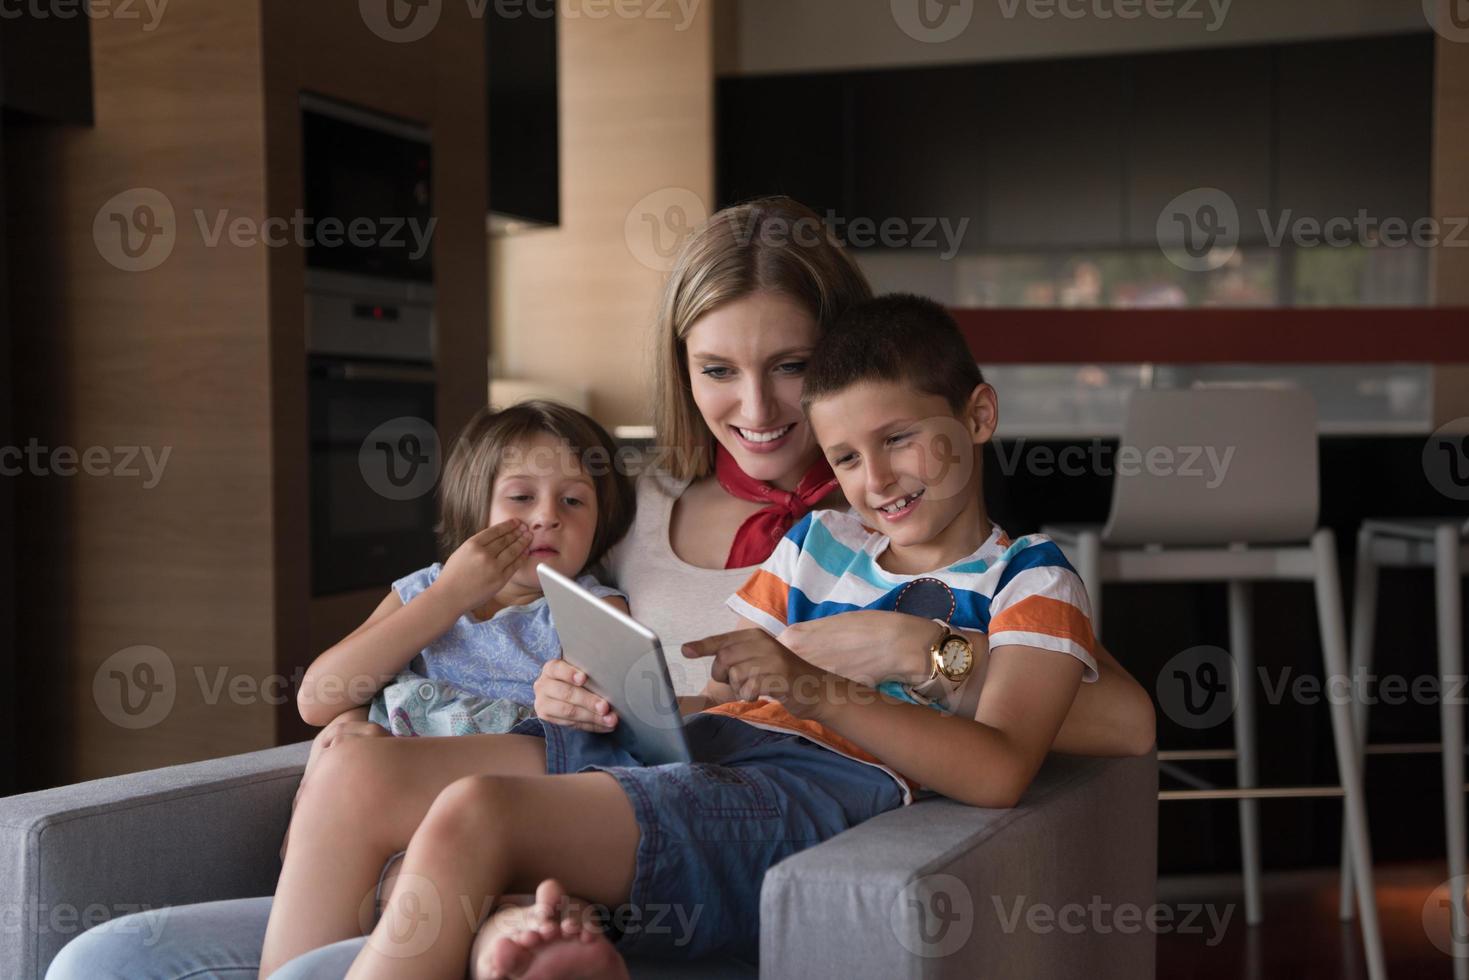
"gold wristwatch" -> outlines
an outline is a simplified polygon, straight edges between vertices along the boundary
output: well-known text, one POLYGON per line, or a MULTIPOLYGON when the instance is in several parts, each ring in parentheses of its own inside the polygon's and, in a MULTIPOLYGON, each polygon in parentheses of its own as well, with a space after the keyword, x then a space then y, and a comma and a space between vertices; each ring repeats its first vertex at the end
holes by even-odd
POLYGON ((973 669, 974 663, 973 647, 971 641, 942 620, 934 619, 943 631, 928 651, 931 667, 929 678, 908 689, 925 703, 943 701, 961 685, 973 669))

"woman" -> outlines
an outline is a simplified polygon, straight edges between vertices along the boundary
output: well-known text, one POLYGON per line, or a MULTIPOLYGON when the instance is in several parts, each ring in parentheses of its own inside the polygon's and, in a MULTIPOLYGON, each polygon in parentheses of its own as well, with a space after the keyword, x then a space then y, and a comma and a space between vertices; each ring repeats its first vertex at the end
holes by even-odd
MULTIPOLYGON (((638 513, 631 531, 608 561, 613 581, 631 596, 632 614, 659 634, 666 649, 735 628, 735 618, 724 603, 807 509, 845 506, 800 409, 802 360, 845 307, 869 297, 871 291, 850 257, 830 241, 817 214, 788 199, 768 199, 719 212, 686 245, 665 289, 658 320, 655 415, 659 446, 652 469, 638 481, 638 513)), ((149 946, 150 932, 121 919, 78 937, 52 964, 51 978, 147 975, 157 977, 244 977, 259 969, 271 899, 261 898, 199 904, 171 910, 161 937, 149 946)), ((781 639, 814 665, 857 679, 881 677, 918 681, 927 678, 932 627, 928 619, 887 614, 860 614, 813 625, 781 639)), ((1059 752, 1082 746, 1115 754, 1145 750, 1151 739, 1151 704, 1145 692, 1104 652, 1098 657, 1101 679, 1084 687, 1054 744, 1059 752)), ((618 721, 607 705, 586 691, 565 661, 551 661, 537 684, 536 710, 546 721, 605 731, 618 721)), ((299 957, 279 970, 279 977, 342 977, 365 939, 358 935, 299 957)), ((672 658, 679 693, 693 696, 705 686, 697 662, 672 658)), ((405 753, 419 750, 412 740, 401 740, 405 753)))

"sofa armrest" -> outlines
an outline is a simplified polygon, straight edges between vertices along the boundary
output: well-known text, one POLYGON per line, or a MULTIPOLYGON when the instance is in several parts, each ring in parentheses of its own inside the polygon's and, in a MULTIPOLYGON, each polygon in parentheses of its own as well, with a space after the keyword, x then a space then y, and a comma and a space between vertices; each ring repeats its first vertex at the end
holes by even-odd
POLYGON ((309 741, 263 751, 103 779, 0 799, 0 912, 5 918, 0 934, 0 976, 41 977, 53 956, 75 935, 104 921, 132 912, 187 903, 271 894, 280 868, 279 849, 310 746, 309 741))
POLYGON ((1153 977, 1155 936, 1146 926, 1156 887, 1157 763, 1152 753, 1138 758, 1091 758, 1051 755, 1020 803, 1010 810, 977 809, 936 797, 880 816, 782 862, 766 872, 761 895, 761 972, 776 976, 880 976, 898 978, 1001 978, 1024 976, 1153 977))

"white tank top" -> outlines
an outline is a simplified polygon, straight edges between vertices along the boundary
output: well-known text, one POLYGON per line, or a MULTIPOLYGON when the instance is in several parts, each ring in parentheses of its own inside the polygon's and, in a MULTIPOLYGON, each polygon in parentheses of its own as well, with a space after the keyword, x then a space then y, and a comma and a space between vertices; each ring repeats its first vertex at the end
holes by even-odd
POLYGON ((730 569, 710 569, 689 564, 678 557, 672 549, 670 531, 673 505, 692 481, 676 479, 655 470, 643 473, 637 481, 637 513, 628 535, 603 558, 611 583, 628 595, 631 615, 658 635, 667 660, 673 685, 679 695, 701 694, 709 678, 711 658, 693 660, 683 657, 680 646, 685 642, 733 630, 737 625, 737 615, 725 605, 725 600, 741 587, 759 565, 730 569))

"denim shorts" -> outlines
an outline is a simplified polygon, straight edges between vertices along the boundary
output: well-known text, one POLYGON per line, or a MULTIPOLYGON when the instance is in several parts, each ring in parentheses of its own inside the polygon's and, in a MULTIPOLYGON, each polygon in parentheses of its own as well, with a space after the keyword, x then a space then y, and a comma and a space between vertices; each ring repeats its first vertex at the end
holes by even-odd
POLYGON ((759 939, 760 892, 764 872, 785 858, 903 803, 902 791, 891 775, 791 734, 764 730, 725 715, 701 713, 689 718, 685 728, 695 762, 642 767, 609 736, 527 720, 514 731, 546 738, 548 774, 603 771, 616 778, 631 802, 641 834, 628 906, 604 911, 622 954, 688 958, 719 955, 757 962, 759 939))

